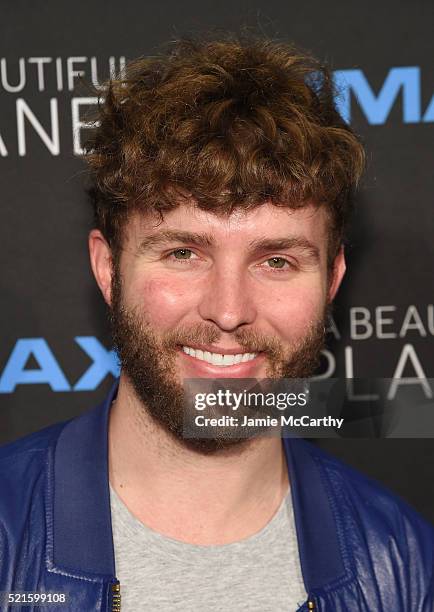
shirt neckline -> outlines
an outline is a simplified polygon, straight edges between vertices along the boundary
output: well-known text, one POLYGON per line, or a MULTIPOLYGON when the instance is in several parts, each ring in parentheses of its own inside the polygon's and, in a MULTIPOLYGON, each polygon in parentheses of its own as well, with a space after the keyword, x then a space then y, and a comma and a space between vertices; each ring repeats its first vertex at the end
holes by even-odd
MULTIPOLYGON (((287 517, 295 536, 295 529, 294 520, 292 516, 292 506, 290 488, 286 493, 278 509, 269 521, 257 532, 240 540, 226 544, 216 545, 199 545, 189 543, 161 534, 140 521, 128 508, 110 484, 110 500, 112 511, 114 505, 122 524, 122 529, 126 531, 129 537, 139 539, 146 538, 146 544, 168 554, 178 556, 187 554, 187 558, 193 560, 196 556, 213 558, 222 554, 244 554, 250 549, 267 539, 271 532, 279 529, 287 517)), ((288 540, 291 534, 288 533, 288 540)), ((115 519, 115 528, 117 520, 115 519)))

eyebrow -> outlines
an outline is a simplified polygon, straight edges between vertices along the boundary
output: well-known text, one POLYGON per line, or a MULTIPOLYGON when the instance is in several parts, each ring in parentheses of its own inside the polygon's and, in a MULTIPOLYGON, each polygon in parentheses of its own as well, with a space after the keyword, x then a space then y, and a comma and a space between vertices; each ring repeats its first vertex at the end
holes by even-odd
POLYGON ((268 239, 263 239, 255 240, 249 243, 249 248, 253 251, 263 251, 286 250, 296 249, 304 252, 315 261, 320 261, 320 253, 319 248, 306 238, 301 236, 293 236, 291 237, 268 239))
MULTIPOLYGON (((139 250, 142 252, 154 247, 160 247, 172 242, 176 242, 184 244, 192 244, 203 247, 210 247, 215 246, 215 241, 213 236, 208 234, 177 230, 166 230, 147 236, 140 241, 139 250)), ((300 236, 293 236, 291 237, 255 239, 248 244, 248 248, 252 253, 267 251, 296 249, 304 252, 315 261, 319 261, 320 257, 320 252, 317 246, 304 237, 300 236)))
POLYGON ((176 242, 193 244, 204 247, 210 247, 214 245, 214 240, 211 235, 177 230, 166 230, 147 236, 140 242, 139 249, 140 251, 144 251, 147 249, 158 246, 162 246, 172 242, 176 242))

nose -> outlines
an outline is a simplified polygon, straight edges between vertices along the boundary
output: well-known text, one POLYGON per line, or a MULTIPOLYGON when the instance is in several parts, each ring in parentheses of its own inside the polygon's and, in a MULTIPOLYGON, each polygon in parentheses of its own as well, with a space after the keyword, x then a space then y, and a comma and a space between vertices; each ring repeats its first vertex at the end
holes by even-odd
POLYGON ((230 270, 226 269, 214 270, 212 276, 207 278, 207 283, 199 307, 199 313, 203 320, 213 322, 224 332, 232 332, 241 326, 253 323, 257 315, 253 289, 251 282, 241 271, 230 270))

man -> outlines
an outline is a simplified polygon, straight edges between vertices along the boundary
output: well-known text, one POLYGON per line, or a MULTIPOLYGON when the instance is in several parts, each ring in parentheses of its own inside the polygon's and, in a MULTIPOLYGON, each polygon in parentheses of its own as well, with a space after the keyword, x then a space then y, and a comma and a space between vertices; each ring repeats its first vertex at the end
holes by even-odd
POLYGON ((122 366, 119 383, 102 406, 70 422, 54 426, 4 448, 1 453, 0 550, 1 589, 14 598, 17 591, 63 597, 63 607, 70 610, 120 610, 136 610, 284 610, 433 612, 433 530, 413 510, 382 488, 301 439, 228 435, 227 427, 218 427, 207 437, 185 435, 185 379, 259 379, 304 378, 313 374, 323 342, 326 314, 345 273, 343 240, 353 192, 363 167, 363 147, 335 110, 329 72, 291 46, 264 41, 242 42, 230 39, 220 42, 176 43, 167 54, 133 63, 124 78, 110 82, 87 157, 92 173, 96 227, 89 235, 91 266, 110 311, 114 340, 122 366))

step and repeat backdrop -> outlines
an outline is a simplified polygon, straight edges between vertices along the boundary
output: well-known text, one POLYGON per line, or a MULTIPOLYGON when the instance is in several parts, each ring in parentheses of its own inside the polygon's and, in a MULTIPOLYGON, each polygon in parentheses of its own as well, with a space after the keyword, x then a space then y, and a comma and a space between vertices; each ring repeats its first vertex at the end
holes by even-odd
MULTIPOLYGON (((348 273, 335 304, 327 349, 324 353, 320 375, 330 377, 395 379, 393 397, 411 388, 415 403, 409 407, 416 421, 421 407, 434 410, 432 380, 434 376, 433 213, 434 174, 433 5, 430 0, 406 2, 333 2, 286 0, 220 3, 201 1, 125 2, 29 3, 19 0, 1 5, 0 72, 1 263, 0 286, 0 442, 7 442, 52 423, 75 416, 101 401, 117 374, 117 362, 110 345, 105 307, 94 283, 88 264, 87 235, 93 219, 84 190, 86 169, 81 158, 88 125, 87 118, 96 100, 93 91, 114 71, 119 72, 128 60, 153 52, 163 43, 178 36, 218 30, 238 32, 244 27, 266 35, 292 41, 330 63, 340 93, 336 101, 340 111, 362 137, 367 149, 368 169, 359 196, 347 253, 348 273)), ((366 439, 339 439, 315 441, 382 482, 409 501, 428 518, 434 521, 434 490, 429 484, 434 480, 434 432, 428 429, 416 438, 380 439, 381 431, 366 439)))

